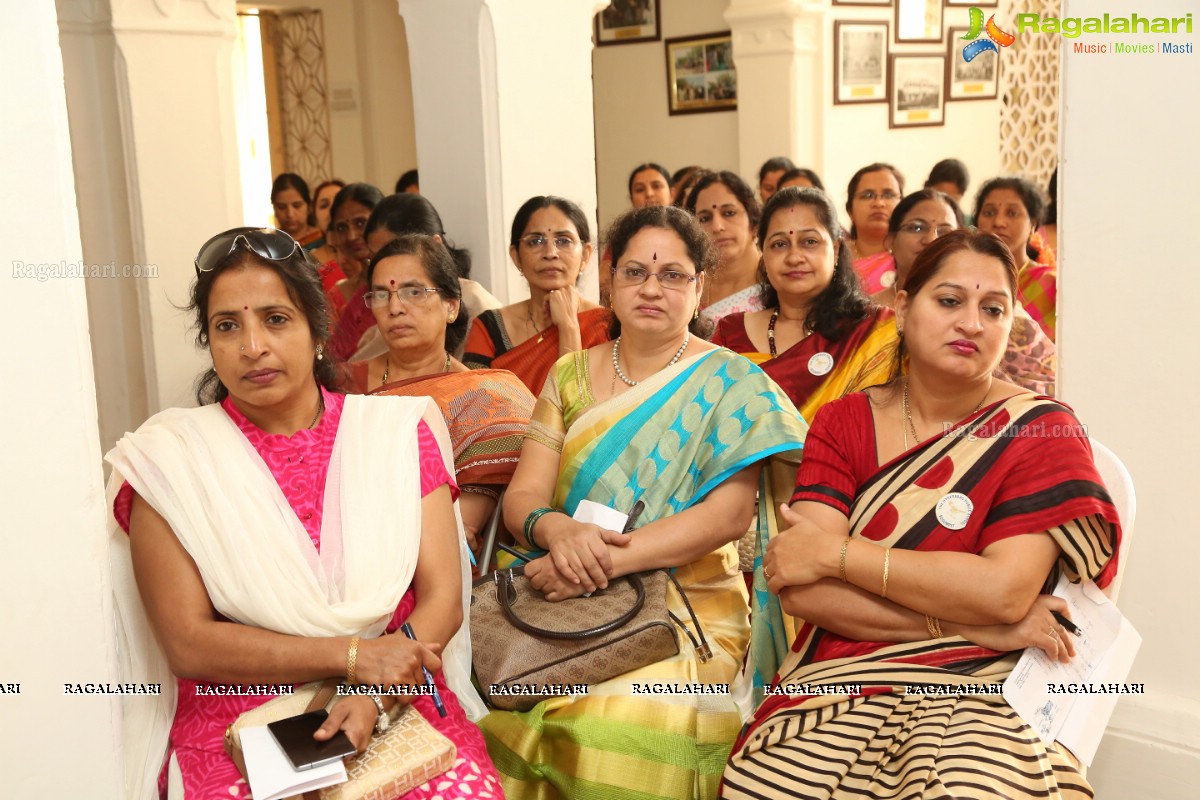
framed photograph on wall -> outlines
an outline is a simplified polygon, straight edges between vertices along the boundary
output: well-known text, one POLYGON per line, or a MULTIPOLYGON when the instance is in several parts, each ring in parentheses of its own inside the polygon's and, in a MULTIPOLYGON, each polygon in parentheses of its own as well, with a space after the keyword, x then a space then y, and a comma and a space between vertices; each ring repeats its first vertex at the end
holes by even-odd
POLYGON ((661 0, 613 0, 610 5, 596 16, 596 45, 601 46, 661 40, 661 0))
POLYGON ((834 23, 834 84, 833 103, 838 104, 887 102, 887 48, 888 26, 886 22, 852 22, 839 20, 834 23))
POLYGON ((945 0, 945 5, 949 7, 967 7, 974 6, 982 8, 995 7, 998 5, 998 0, 945 0))
POLYGON ((896 43, 942 43, 943 0, 895 0, 894 39, 896 43))
POLYGON ((981 53, 968 63, 963 59, 963 49, 969 42, 960 38, 968 32, 968 28, 948 28, 948 44, 946 84, 947 88, 946 100, 971 100, 994 99, 998 97, 998 84, 999 62, 998 53, 991 51, 981 53))
POLYGON ((737 109, 737 79, 732 57, 732 41, 729 31, 698 36, 667 39, 665 45, 667 68, 668 109, 670 115, 731 110, 737 109))
POLYGON ((944 88, 946 72, 946 55, 892 55, 890 59, 889 82, 889 128, 895 128, 944 125, 945 117, 945 103, 944 88))
POLYGON ((832 0, 832 4, 838 6, 889 6, 894 0, 832 0))

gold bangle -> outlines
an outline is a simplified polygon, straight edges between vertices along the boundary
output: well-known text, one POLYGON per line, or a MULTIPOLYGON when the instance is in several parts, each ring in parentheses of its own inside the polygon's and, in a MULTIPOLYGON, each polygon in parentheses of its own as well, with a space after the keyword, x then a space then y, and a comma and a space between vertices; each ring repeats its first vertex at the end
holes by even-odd
POLYGON ((350 642, 347 655, 347 683, 352 685, 357 683, 355 673, 356 669, 357 653, 360 637, 355 635, 350 642))
POLYGON ((890 560, 890 548, 885 548, 882 579, 881 598, 886 599, 888 583, 890 560))
POLYGON ((851 536, 847 536, 841 548, 839 562, 839 573, 841 581, 845 583, 848 582, 848 578, 846 569, 846 565, 848 546, 851 540, 851 536))
POLYGON ((931 638, 936 639, 944 638, 941 628, 939 619, 926 614, 925 618, 928 630, 931 638))

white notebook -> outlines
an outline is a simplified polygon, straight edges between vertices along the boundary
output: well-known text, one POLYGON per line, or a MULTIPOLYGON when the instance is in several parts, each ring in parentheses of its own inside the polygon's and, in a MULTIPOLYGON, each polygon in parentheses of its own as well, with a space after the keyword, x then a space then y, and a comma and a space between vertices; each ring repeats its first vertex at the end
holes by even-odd
POLYGON ((289 759, 266 726, 243 728, 240 737, 252 796, 257 800, 278 800, 336 784, 346 782, 347 776, 345 763, 341 759, 330 764, 301 771, 294 769, 289 759))

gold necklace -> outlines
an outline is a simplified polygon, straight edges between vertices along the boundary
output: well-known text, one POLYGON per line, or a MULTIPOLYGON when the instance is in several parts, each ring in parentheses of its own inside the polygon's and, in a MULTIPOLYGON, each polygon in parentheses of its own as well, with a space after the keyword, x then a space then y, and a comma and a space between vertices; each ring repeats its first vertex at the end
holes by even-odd
MULTIPOLYGON (((381 387, 387 384, 390 371, 390 352, 385 359, 385 368, 381 380, 381 387)), ((451 367, 451 356, 447 352, 445 361, 442 372, 449 372, 451 367)))
MULTIPOLYGON (((904 449, 907 453, 908 447, 908 431, 911 430, 914 439, 914 443, 919 443, 920 439, 915 427, 914 420, 910 410, 909 395, 909 379, 905 377, 902 396, 902 409, 904 417, 907 421, 908 427, 906 430, 902 424, 902 431, 904 435, 904 449)), ((981 408, 989 393, 990 395, 991 383, 979 402, 972 411, 967 414, 964 419, 973 415, 981 408)))

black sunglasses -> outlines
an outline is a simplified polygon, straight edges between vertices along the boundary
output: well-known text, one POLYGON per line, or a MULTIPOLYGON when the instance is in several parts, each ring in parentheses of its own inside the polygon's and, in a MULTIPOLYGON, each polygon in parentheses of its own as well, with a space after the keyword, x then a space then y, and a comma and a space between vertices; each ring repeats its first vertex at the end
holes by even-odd
POLYGON ((301 245, 285 232, 271 228, 254 228, 244 227, 232 229, 214 236, 201 247, 195 259, 195 267, 197 274, 213 270, 220 262, 230 255, 239 244, 262 258, 273 261, 281 261, 289 258, 301 249, 301 245))

